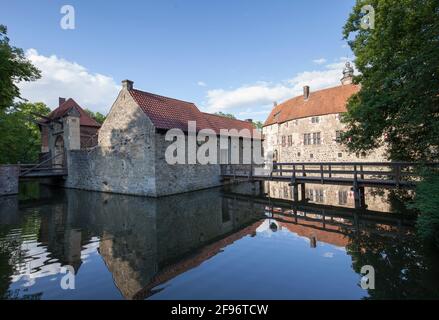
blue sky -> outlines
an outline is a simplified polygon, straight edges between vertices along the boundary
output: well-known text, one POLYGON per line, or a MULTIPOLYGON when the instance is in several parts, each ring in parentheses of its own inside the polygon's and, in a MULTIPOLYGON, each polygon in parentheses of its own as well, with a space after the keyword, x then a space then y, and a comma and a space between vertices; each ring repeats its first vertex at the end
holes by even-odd
POLYGON ((264 120, 270 110, 274 100, 281 101, 298 94, 303 84, 310 84, 312 89, 338 85, 344 58, 353 56, 342 39, 342 27, 353 5, 353 0, 235 0, 109 1, 12 1, 0 0, 0 23, 5 24, 13 44, 26 50, 29 57, 43 72, 43 78, 35 83, 21 85, 23 96, 31 101, 42 100, 53 108, 58 96, 74 97, 82 106, 103 112, 108 111, 117 93, 120 81, 126 78, 133 80, 136 88, 193 102, 204 111, 221 111, 234 113, 237 117, 264 120), (71 4, 75 10, 75 30, 63 30, 60 26, 61 6, 71 4))

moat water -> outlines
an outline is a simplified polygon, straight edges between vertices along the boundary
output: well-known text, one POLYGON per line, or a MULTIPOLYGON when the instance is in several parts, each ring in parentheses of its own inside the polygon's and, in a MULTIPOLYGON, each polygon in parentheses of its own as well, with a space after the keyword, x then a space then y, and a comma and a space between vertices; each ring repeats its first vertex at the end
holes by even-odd
MULTIPOLYGON (((52 188, 44 185, 23 184, 19 197, 0 197, 0 297, 4 299, 384 299, 439 298, 439 255, 416 238, 413 214, 405 211, 391 201, 388 194, 376 193, 374 203, 378 210, 374 206, 362 211, 349 208, 348 194, 336 191, 338 203, 329 203, 331 191, 308 193, 314 202, 295 204, 287 199, 276 199, 276 187, 269 187, 267 194, 246 185, 208 190, 157 199, 52 188), (367 265, 375 270, 374 289, 363 288, 361 268, 367 265)), ((284 191, 283 186, 279 186, 278 198, 284 191)))

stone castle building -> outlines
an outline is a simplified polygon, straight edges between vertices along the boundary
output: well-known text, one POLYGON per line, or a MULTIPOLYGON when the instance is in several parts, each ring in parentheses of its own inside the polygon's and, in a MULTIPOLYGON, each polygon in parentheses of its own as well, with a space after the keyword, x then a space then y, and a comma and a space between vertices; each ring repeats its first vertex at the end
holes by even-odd
POLYGON ((264 143, 265 148, 272 151, 274 160, 278 162, 329 162, 384 161, 385 157, 384 149, 379 149, 366 153, 351 154, 340 142, 340 135, 345 128, 339 116, 346 111, 347 99, 360 90, 359 85, 352 84, 353 69, 348 62, 343 72, 342 85, 313 92, 308 85, 303 88, 303 95, 295 97, 275 106, 266 120, 263 127, 264 143))
MULTIPOLYGON (((348 98, 360 90, 360 86, 352 83, 353 73, 353 68, 347 63, 339 86, 312 92, 309 86, 305 86, 301 95, 274 106, 263 127, 264 143, 264 148, 273 152, 273 160, 277 162, 377 162, 386 161, 384 147, 365 153, 350 153, 340 142, 340 134, 346 128, 340 120, 341 114, 347 111, 346 106, 348 98)), ((322 185, 305 184, 305 197, 315 203, 354 208, 354 194, 350 186, 322 185)), ((270 197, 286 199, 293 199, 293 194, 291 188, 287 183, 270 181, 265 183, 265 190, 270 197)), ((367 188, 365 194, 369 210, 386 211, 390 210, 389 204, 374 196, 374 189, 367 188)))
MULTIPOLYGON (((122 88, 99 132, 97 144, 91 148, 84 148, 82 132, 83 122, 85 115, 74 105, 65 108, 60 126, 68 140, 64 147, 68 175, 63 183, 64 187, 106 192, 157 197, 213 187, 221 185, 221 164, 205 164, 186 162, 182 164, 168 164, 165 158, 166 149, 174 142, 165 140, 166 132, 170 129, 179 129, 183 132, 187 159, 191 152, 196 152, 205 142, 199 141, 193 145, 194 149, 189 149, 188 132, 188 121, 196 121, 196 132, 208 128, 218 137, 221 129, 234 129, 238 131, 245 129, 252 131, 254 128, 251 120, 243 121, 201 112, 193 103, 162 96, 135 89, 132 81, 126 80, 122 82, 122 88)), ((238 148, 243 149, 244 139, 252 139, 252 136, 240 137, 238 148)), ((218 155, 224 155, 218 139, 218 155)), ((49 143, 50 152, 56 148, 56 144, 49 143)), ((231 152, 225 155, 230 158, 231 152)), ((232 144, 230 138, 227 143, 232 144)))

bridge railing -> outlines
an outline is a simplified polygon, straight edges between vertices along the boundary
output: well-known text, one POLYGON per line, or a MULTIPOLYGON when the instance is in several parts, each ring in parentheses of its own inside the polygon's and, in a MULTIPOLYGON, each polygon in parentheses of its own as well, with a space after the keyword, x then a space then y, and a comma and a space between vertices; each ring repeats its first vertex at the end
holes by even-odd
POLYGON ((255 175, 252 171, 251 166, 244 167, 240 166, 230 166, 221 172, 225 176, 257 178, 268 180, 275 178, 284 180, 288 179, 294 183, 296 179, 316 183, 327 183, 341 181, 351 182, 355 185, 357 183, 382 183, 393 184, 397 186, 411 184, 419 180, 418 173, 416 169, 420 166, 435 167, 439 167, 439 162, 431 163, 395 162, 298 162, 294 163, 280 162, 273 164, 273 170, 264 177, 255 175))
MULTIPOLYGON (((422 163, 405 162, 315 162, 311 163, 274 163, 272 176, 290 176, 294 178, 309 177, 315 178, 319 177, 322 183, 328 180, 344 179, 350 179, 354 181, 383 180, 387 180, 391 181, 397 185, 408 182, 414 182, 419 179, 416 170, 422 163)), ((423 166, 439 167, 439 163, 423 163, 423 166)))
POLYGON ((20 170, 20 174, 19 172, 20 177, 25 177, 31 174, 46 173, 62 173, 66 172, 66 168, 63 166, 54 166, 52 162, 52 160, 53 160, 60 157, 64 157, 64 153, 60 153, 56 155, 36 164, 19 164, 20 170))

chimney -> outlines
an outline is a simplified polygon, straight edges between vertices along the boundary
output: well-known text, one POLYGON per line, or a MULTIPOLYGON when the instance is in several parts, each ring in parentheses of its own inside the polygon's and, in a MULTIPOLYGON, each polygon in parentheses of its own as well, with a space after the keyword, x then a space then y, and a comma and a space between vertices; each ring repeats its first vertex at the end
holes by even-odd
POLYGON ((274 100, 273 105, 274 108, 277 107, 278 104, 276 100, 275 102, 274 100))
POLYGON ((66 98, 59 97, 59 106, 61 106, 66 100, 66 98))
POLYGON ((309 97, 310 91, 310 87, 306 85, 306 86, 303 87, 303 95, 305 100, 307 100, 309 97))
POLYGON ((253 123, 253 120, 251 119, 245 119, 246 123, 247 122, 253 123))
POLYGON ((122 83, 122 88, 126 90, 133 90, 133 84, 134 82, 130 80, 123 80, 122 83))

